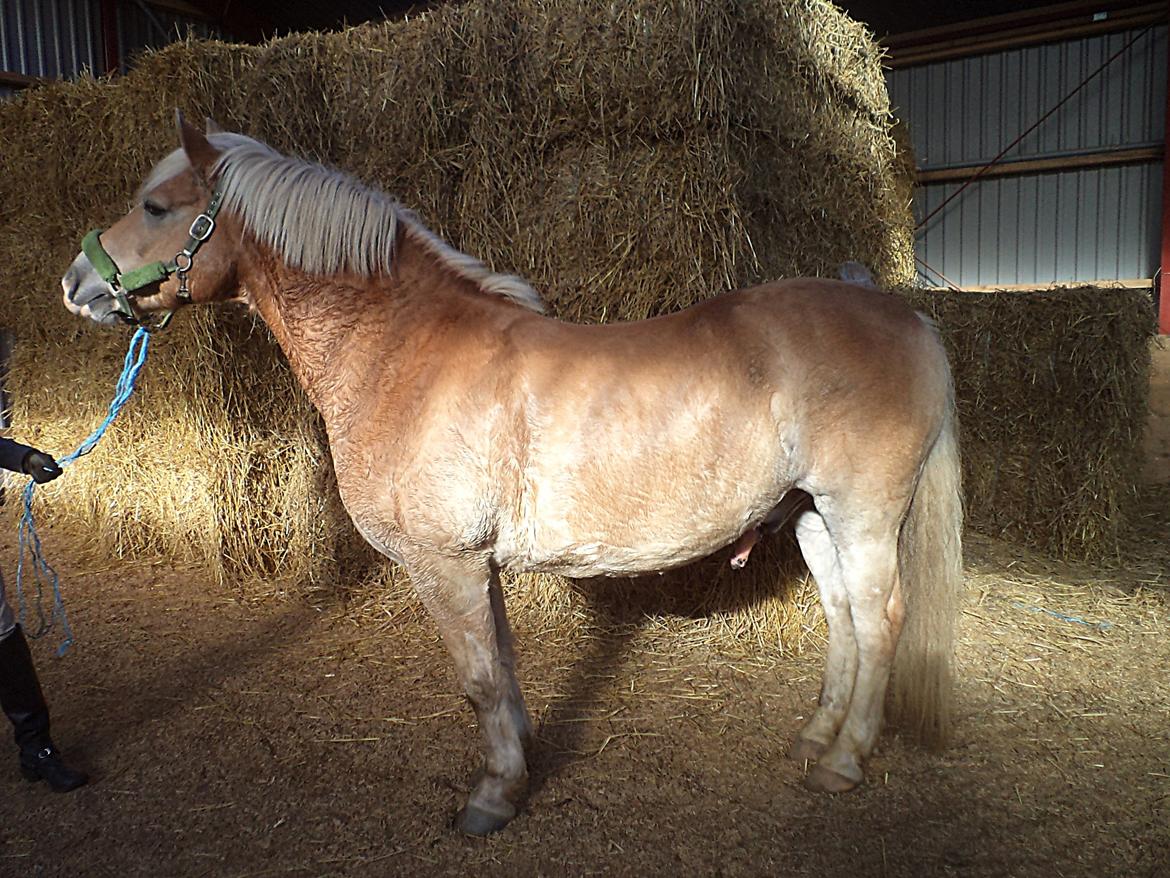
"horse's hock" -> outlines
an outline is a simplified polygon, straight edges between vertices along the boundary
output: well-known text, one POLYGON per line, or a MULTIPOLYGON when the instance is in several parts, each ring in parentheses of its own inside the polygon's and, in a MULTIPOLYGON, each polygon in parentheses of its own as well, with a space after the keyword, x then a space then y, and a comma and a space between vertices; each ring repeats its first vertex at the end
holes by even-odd
MULTIPOLYGON (((61 306, 57 281, 86 229, 108 224, 157 157, 173 147, 173 108, 258 136, 280 149, 338 166, 397 196, 455 246, 533 282, 559 316, 608 321, 673 310, 718 291, 782 275, 832 274, 847 259, 868 264, 882 284, 906 283, 913 275, 910 165, 896 149, 878 49, 861 26, 825 2, 587 2, 583 0, 487 0, 441 7, 420 17, 333 34, 293 36, 256 47, 190 41, 144 57, 125 78, 48 85, 0 104, 5 149, 0 159, 0 302, 18 335, 11 384, 23 437, 55 451, 70 450, 103 414, 127 339, 82 329, 61 306), (111 150, 110 131, 136 134, 111 150)), ((45 502, 43 512, 108 554, 144 554, 195 561, 232 580, 288 578, 326 581, 367 572, 370 558, 340 511, 318 420, 298 391, 267 334, 245 315, 182 314, 156 344, 141 389, 110 438, 45 502)), ((1051 458, 1027 429, 998 430, 991 419, 1052 391, 1024 371, 985 376, 989 337, 1025 348, 1059 337, 1061 357, 1036 367, 1045 376, 1098 352, 1105 332, 1122 365, 1105 375, 1077 373, 1087 399, 1127 397, 1140 302, 1111 299, 1109 323, 1087 296, 1070 297, 1062 309, 1038 308, 1019 295, 993 308, 942 295, 931 302, 947 337, 964 336, 956 372, 976 376, 959 387, 966 429, 996 440, 966 442, 968 473, 990 503, 1036 461, 1044 476, 997 505, 993 527, 1058 550, 1090 552, 1109 548, 1137 439, 1121 406, 1100 407, 1112 443, 1104 448, 1077 429, 1084 410, 1045 408, 1062 445, 1051 458), (1045 518, 1053 494, 1080 499, 1045 518), (1018 467, 1004 472, 1005 443, 1018 467)), ((775 558, 765 548, 735 580, 735 588, 775 594, 775 558)), ((711 566, 695 577, 698 607, 727 605, 710 596, 711 566)), ((546 595, 532 607, 560 605, 546 595)))

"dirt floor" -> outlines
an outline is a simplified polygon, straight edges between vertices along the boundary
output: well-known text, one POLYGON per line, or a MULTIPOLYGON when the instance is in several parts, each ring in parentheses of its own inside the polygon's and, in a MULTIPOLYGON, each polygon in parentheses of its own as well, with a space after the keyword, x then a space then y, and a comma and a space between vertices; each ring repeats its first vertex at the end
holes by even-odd
POLYGON ((926 754, 887 732, 860 791, 836 797, 811 794, 801 787, 802 768, 782 755, 817 696, 821 652, 763 658, 737 646, 671 636, 669 622, 649 621, 566 640, 522 628, 518 632, 525 689, 540 728, 529 804, 505 832, 486 840, 464 838, 448 828, 477 757, 477 738, 432 625, 412 611, 378 614, 375 604, 313 605, 303 597, 247 602, 219 593, 194 571, 132 566, 100 570, 72 561, 62 535, 45 534, 46 549, 61 571, 77 645, 58 660, 54 633, 33 645, 62 747, 94 776, 92 785, 65 796, 21 780, 13 754, 0 762, 0 876, 212 876, 553 875, 1170 876, 1170 489, 1147 496, 1144 530, 1122 562, 1094 569, 1057 564, 983 537, 968 541, 968 586, 961 626, 958 740, 944 754, 926 754))

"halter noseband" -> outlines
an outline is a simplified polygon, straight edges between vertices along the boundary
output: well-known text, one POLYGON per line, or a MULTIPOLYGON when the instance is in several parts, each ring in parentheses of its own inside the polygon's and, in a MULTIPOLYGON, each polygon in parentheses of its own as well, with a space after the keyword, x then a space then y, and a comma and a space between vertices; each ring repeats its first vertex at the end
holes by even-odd
POLYGON ((100 242, 101 229, 93 229, 82 240, 82 250, 100 276, 110 287, 115 303, 113 312, 130 324, 158 330, 164 329, 171 321, 176 309, 166 310, 160 322, 149 328, 134 312, 129 298, 143 295, 141 291, 165 280, 172 274, 179 275, 178 301, 186 305, 192 301, 187 279, 195 254, 203 243, 209 239, 216 226, 215 219, 221 207, 222 191, 217 185, 204 211, 191 222, 187 243, 168 264, 158 260, 123 273, 100 242))

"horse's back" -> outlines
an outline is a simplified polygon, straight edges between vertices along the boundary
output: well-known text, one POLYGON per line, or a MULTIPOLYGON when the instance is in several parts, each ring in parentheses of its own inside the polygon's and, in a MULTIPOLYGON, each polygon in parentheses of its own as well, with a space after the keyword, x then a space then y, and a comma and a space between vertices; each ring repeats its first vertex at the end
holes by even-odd
POLYGON ((650 368, 682 362, 711 368, 745 355, 767 352, 772 358, 790 355, 814 365, 825 359, 841 363, 843 357, 867 365, 890 354, 916 357, 920 349, 934 345, 933 333, 928 324, 898 296, 877 289, 843 281, 815 278, 796 278, 779 280, 717 295, 682 310, 643 320, 598 324, 576 324, 540 317, 516 322, 518 346, 537 361, 552 361, 558 369, 579 361, 596 365, 606 362, 650 368))

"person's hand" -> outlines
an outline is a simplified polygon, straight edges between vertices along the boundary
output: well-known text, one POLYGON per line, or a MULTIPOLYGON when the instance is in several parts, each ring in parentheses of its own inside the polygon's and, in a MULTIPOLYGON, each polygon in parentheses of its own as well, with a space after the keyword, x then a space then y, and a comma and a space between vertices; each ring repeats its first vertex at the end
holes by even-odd
POLYGON ((51 455, 38 450, 32 450, 25 455, 22 464, 24 472, 33 478, 36 483, 43 484, 51 481, 61 475, 62 471, 59 465, 51 455))

